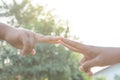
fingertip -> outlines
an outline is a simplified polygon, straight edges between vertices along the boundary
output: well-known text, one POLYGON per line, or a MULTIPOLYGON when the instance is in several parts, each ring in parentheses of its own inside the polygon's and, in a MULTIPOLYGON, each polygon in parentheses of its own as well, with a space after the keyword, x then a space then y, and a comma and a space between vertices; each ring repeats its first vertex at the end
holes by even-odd
POLYGON ((22 57, 25 57, 25 54, 23 50, 20 50, 20 53, 22 57))
POLYGON ((87 73, 88 76, 92 76, 94 74, 89 70, 87 73))
POLYGON ((34 48, 31 52, 32 55, 35 55, 36 53, 35 49, 34 48))
POLYGON ((79 65, 82 65, 84 63, 81 61, 79 61, 79 65))
POLYGON ((61 37, 56 37, 54 38, 55 42, 59 43, 61 41, 61 37))
POLYGON ((83 66, 80 66, 79 69, 81 72, 86 72, 87 73, 88 76, 92 76, 93 74, 89 68, 87 71, 84 70, 83 66))

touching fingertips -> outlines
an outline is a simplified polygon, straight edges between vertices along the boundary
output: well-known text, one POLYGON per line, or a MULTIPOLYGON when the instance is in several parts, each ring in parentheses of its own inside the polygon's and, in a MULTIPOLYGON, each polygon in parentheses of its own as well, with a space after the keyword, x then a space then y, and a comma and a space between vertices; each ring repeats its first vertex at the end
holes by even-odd
POLYGON ((60 40, 60 42, 59 40, 60 44, 65 45, 65 43, 64 42, 60 40))

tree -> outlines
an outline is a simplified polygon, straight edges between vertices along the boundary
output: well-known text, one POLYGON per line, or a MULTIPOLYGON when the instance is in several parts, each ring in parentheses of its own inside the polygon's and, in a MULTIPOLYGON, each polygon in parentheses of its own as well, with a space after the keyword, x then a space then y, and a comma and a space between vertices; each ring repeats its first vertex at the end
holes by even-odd
MULTIPOLYGON (((34 56, 31 56, 29 55, 25 57, 21 57, 16 49, 8 45, 1 45, 0 56, 1 67, 0 80, 46 80, 44 79, 51 80, 83 80, 83 79, 79 71, 78 70, 78 57, 70 51, 63 47, 64 46, 48 44, 39 43, 36 47, 36 53, 38 53, 34 56)), ((9 17, 9 19, 8 23, 13 25, 17 27, 23 27, 34 31, 42 34, 47 35, 60 36, 69 37, 69 28, 68 23, 61 20, 57 20, 50 10, 46 12, 44 9, 44 7, 40 5, 34 6, 31 2, 30 0, 22 0, 22 2, 21 3, 17 3, 16 0, 12 0, 14 1, 10 4, 7 4, 2 0, 2 5, 0 6, 0 10, 2 10, 5 12, 0 12, 0 15, 3 17, 9 17)))

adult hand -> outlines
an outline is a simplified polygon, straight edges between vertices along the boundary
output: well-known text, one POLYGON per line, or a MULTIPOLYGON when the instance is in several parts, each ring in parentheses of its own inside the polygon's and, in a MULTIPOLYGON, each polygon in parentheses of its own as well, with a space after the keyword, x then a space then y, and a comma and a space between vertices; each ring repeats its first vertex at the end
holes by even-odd
POLYGON ((21 54, 24 55, 30 53, 34 55, 35 53, 35 52, 34 48, 36 43, 42 43, 40 42, 45 43, 54 43, 52 44, 58 43, 58 39, 59 40, 57 37, 47 36, 43 36, 45 35, 35 33, 30 31, 30 30, 25 29, 21 29, 10 27, 7 25, 3 24, 1 25, 6 27, 8 28, 4 30, 3 28, 4 32, 5 32, 4 36, 4 40, 6 41, 13 46, 19 49, 20 49, 21 54))
POLYGON ((120 48, 108 47, 103 47, 91 46, 79 43, 80 42, 77 42, 63 38, 59 39, 61 40, 61 44, 62 44, 71 50, 77 52, 82 53, 84 55, 83 59, 81 59, 79 63, 80 63, 80 70, 85 71, 88 75, 92 75, 91 68, 97 66, 106 66, 118 63, 120 62, 120 48))

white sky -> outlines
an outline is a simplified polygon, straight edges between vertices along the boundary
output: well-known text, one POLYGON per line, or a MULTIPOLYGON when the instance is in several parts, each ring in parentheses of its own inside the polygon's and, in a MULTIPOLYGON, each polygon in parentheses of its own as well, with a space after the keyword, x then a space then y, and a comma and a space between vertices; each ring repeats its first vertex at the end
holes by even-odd
POLYGON ((60 18, 62 18, 68 20, 70 24, 71 29, 71 33, 75 35, 79 36, 81 42, 82 41, 84 43, 93 45, 102 46, 111 46, 115 47, 116 46, 120 46, 120 1, 118 0, 36 0, 36 2, 38 2, 44 5, 48 5, 46 6, 51 9, 54 8, 56 9, 55 12, 58 16, 59 14, 60 18))

